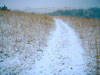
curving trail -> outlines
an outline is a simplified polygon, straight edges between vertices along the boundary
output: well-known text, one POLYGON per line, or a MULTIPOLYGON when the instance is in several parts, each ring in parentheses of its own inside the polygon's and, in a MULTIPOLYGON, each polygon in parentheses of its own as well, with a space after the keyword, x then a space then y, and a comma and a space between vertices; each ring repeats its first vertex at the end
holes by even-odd
POLYGON ((41 60, 36 61, 36 64, 34 64, 33 69, 27 72, 27 74, 31 75, 35 74, 33 75, 86 75, 85 70, 86 66, 85 68, 85 62, 83 58, 83 53, 84 53, 82 48, 80 44, 80 41, 77 35, 73 30, 72 28, 67 25, 69 24, 66 24, 62 21, 58 19, 54 19, 55 21, 56 27, 55 31, 52 31, 50 37, 49 36, 47 47, 46 47, 42 57, 41 60))

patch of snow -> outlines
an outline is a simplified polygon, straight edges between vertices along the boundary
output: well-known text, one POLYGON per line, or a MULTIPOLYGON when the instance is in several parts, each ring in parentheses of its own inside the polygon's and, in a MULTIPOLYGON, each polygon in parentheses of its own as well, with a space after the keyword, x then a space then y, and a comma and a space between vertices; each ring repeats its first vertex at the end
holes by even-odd
POLYGON ((50 37, 48 39, 47 47, 46 47, 44 52, 43 53, 43 57, 42 55, 41 59, 36 61, 35 64, 31 65, 32 68, 29 70, 25 70, 20 73, 20 75, 34 75, 32 74, 37 75, 86 75, 85 71, 86 67, 85 60, 83 59, 83 55, 84 51, 81 46, 80 41, 77 34, 76 34, 74 30, 62 21, 58 19, 54 19, 55 21, 56 27, 55 31, 52 31, 50 37))

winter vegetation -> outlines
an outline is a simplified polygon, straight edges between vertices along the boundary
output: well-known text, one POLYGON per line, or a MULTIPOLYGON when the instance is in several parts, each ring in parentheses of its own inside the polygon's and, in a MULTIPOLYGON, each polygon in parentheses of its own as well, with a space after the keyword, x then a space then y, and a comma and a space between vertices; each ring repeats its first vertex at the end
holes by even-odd
POLYGON ((0 10, 11 10, 7 8, 8 7, 4 5, 3 7, 0 7, 0 10))
POLYGON ((94 7, 96 8, 83 9, 75 9, 63 10, 59 10, 51 13, 47 13, 50 15, 57 16, 74 16, 78 17, 91 18, 96 18, 100 19, 100 8, 94 7))
POLYGON ((9 9, 5 6, 1 7, 0 8, 0 75, 50 75, 98 75, 100 74, 100 14, 100 8, 81 9, 61 10, 55 11, 57 12, 48 13, 49 15, 30 13, 15 11, 8 11, 9 9))
POLYGON ((99 19, 87 18, 72 17, 64 16, 56 16, 56 18, 60 18, 61 19, 66 23, 68 23, 78 34, 80 38, 82 45, 83 48, 85 53, 84 53, 86 61, 88 67, 86 71, 87 71, 87 75, 89 74, 90 75, 99 75, 100 73, 100 21, 99 19))
POLYGON ((0 75, 19 75, 20 72, 26 70, 26 69, 30 69, 30 66, 35 63, 35 60, 39 60, 41 56, 43 51, 43 47, 47 46, 46 45, 46 39, 49 34, 49 32, 52 28, 54 26, 54 22, 52 18, 49 16, 38 14, 25 13, 21 12, 9 11, 0 11, 0 75))

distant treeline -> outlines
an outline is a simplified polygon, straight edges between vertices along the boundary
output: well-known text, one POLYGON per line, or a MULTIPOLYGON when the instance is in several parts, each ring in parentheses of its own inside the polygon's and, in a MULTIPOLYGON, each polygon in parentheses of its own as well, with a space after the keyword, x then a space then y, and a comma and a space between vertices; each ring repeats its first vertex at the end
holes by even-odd
POLYGON ((9 9, 8 8, 8 7, 4 5, 5 6, 0 7, 0 10, 11 10, 9 9))
POLYGON ((92 18, 96 18, 100 19, 100 8, 94 7, 96 8, 83 9, 75 9, 63 10, 59 10, 51 13, 47 13, 50 15, 57 16, 71 16, 84 17, 92 18))

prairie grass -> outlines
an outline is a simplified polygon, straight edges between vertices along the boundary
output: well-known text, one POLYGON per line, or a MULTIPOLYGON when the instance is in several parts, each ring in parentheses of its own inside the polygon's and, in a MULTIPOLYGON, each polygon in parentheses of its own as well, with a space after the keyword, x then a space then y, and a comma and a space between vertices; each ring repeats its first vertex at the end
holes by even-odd
MULTIPOLYGON (((43 49, 46 45, 46 41, 48 34, 49 36, 50 31, 54 26, 54 19, 53 21, 52 17, 40 14, 36 14, 20 12, 12 11, 0 11, 0 67, 2 67, 0 71, 0 75, 3 74, 7 74, 7 75, 11 73, 11 75, 15 75, 15 74, 19 75, 18 74, 21 70, 22 66, 24 66, 26 64, 30 64, 31 67, 32 62, 33 64, 35 60, 39 60, 39 56, 40 58, 41 57, 43 49), (40 54, 41 52, 41 55, 38 55, 38 52, 40 54), (36 57, 38 56, 38 58, 35 59, 35 57, 36 57), (30 61, 30 62, 27 61, 31 60, 30 61), (19 64, 17 63, 20 62, 19 64), (4 71, 6 72, 3 72, 4 71)), ((30 67, 28 66, 26 67, 24 67, 28 69, 30 67)))
MULTIPOLYGON (((50 30, 53 26, 54 21, 53 20, 50 16, 48 16, 40 14, 35 14, 27 13, 12 11, 0 11, 0 29, 2 37, 3 40, 5 36, 6 40, 7 38, 6 43, 3 44, 4 43, 0 43, 2 44, 6 46, 7 47, 8 45, 13 46, 9 44, 12 44, 13 42, 16 43, 24 42, 31 43, 36 44, 36 41, 41 42, 43 46, 45 44, 44 40, 45 40, 47 35, 48 35, 50 30)), ((1 41, 4 42, 4 40, 1 41)), ((5 49, 8 50, 10 49, 5 49)))
POLYGON ((69 24, 78 34, 82 43, 82 47, 84 48, 84 55, 86 59, 86 61, 88 68, 87 72, 89 72, 86 74, 95 75, 99 75, 100 73, 100 19, 85 18, 71 17, 57 16, 56 17, 61 19, 65 22, 69 24))

